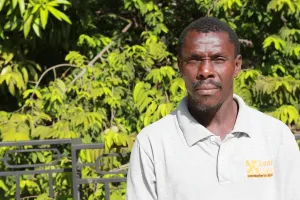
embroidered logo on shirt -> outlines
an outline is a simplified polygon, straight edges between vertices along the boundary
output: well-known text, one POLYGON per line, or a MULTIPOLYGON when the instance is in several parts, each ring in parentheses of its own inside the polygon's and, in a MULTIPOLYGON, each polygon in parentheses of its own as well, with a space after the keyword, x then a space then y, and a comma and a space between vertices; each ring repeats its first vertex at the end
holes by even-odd
POLYGON ((273 176, 273 169, 272 160, 246 160, 247 172, 248 178, 269 178, 273 176))

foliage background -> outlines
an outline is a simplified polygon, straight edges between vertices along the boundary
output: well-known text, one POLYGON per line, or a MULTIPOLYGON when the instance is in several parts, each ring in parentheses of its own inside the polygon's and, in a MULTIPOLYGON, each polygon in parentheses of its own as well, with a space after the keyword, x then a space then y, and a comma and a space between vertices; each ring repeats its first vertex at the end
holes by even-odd
MULTIPOLYGON (((105 142, 105 152, 130 152, 136 134, 145 126, 157 120, 172 111, 186 94, 185 86, 177 68, 176 47, 180 33, 187 24, 202 16, 214 16, 228 23, 239 34, 244 63, 243 70, 235 82, 235 93, 243 97, 249 105, 281 120, 289 126, 294 133, 299 133, 300 127, 300 44, 300 0, 121 0, 0 0, 0 135, 2 141, 11 141, 58 138, 82 138, 85 143, 105 142)), ((48 195, 47 176, 40 175, 33 178, 24 176, 21 181, 22 196, 43 199, 48 195)), ((72 199, 68 175, 56 175, 56 199, 72 199)), ((52 158, 50 152, 34 153, 26 157, 21 155, 13 160, 17 163, 42 163, 51 162, 52 158)), ((0 199, 14 199, 15 187, 12 178, 0 178, 0 199)), ((103 199, 102 185, 84 186, 84 199, 103 199)), ((125 167, 128 159, 107 159, 103 170, 110 170, 125 167)), ((112 185, 112 199, 124 199, 125 184, 112 185)), ((81 151, 80 156, 81 162, 94 162, 100 152, 90 151, 81 151)), ((86 168, 84 176, 89 177, 98 177, 93 168, 86 168)), ((11 148, 1 148, 1 156, 11 148)), ((60 165, 68 165, 68 161, 61 161, 60 165)), ((1 162, 0 169, 5 171, 5 166, 1 162)))

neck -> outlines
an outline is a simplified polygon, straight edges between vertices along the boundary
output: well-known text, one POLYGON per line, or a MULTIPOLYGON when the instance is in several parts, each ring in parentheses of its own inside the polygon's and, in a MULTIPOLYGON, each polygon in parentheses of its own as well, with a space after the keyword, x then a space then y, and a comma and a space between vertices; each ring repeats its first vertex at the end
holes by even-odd
POLYGON ((222 139, 233 129, 236 119, 238 111, 238 106, 236 102, 234 101, 232 97, 228 97, 221 105, 221 106, 215 109, 204 111, 197 110, 194 103, 192 99, 188 97, 188 108, 191 115, 203 126, 216 135, 220 136, 222 139))

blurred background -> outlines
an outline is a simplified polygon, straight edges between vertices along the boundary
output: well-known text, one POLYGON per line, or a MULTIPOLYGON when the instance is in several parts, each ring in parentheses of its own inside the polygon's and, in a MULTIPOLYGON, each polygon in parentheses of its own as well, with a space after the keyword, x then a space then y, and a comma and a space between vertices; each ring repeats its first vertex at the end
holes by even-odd
MULTIPOLYGON (((105 152, 130 152, 136 135, 144 127, 166 115, 176 108, 181 99, 186 95, 185 85, 178 72, 176 54, 179 35, 186 25, 199 17, 208 16, 216 17, 229 24, 237 33, 240 39, 243 62, 242 71, 235 81, 234 91, 244 99, 250 106, 276 118, 287 124, 294 134, 300 133, 300 0, 120 0, 0 0, 0 138, 1 142, 27 140, 82 138, 84 143, 105 143, 105 152)), ((47 199, 47 175, 33 177, 22 176, 21 187, 23 199, 47 199)), ((56 190, 55 199, 72 199, 69 175, 55 176, 56 190)), ((26 163, 44 163, 51 162, 53 156, 48 152, 16 157, 14 161, 19 164, 26 163)), ((14 199, 15 191, 14 183, 10 178, 0 177, 0 199, 14 199)), ((101 186, 83 186, 83 199, 104 199, 101 186)), ((126 183, 112 185, 111 199, 124 199, 126 183)), ((103 169, 110 170, 126 166, 128 162, 128 158, 108 160, 103 169)), ((80 153, 81 161, 95 162, 98 154, 89 149, 80 153)), ((86 177, 98 177, 91 167, 86 169, 86 177)), ((10 148, 1 148, 1 156, 10 148)), ((1 163, 0 168, 4 171, 6 166, 1 163)), ((60 165, 68 165, 67 160, 60 165)), ((71 151, 66 148, 65 152, 71 151)))

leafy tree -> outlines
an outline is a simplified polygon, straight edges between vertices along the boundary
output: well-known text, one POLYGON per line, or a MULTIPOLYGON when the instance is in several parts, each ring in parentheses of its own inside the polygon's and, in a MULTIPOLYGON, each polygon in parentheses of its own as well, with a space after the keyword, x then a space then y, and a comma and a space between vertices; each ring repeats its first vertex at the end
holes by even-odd
MULTIPOLYGON (((0 0, 0 88, 0 132, 2 141, 13 141, 37 139, 74 138, 82 138, 85 143, 105 142, 105 150, 84 150, 80 152, 80 161, 85 162, 95 162, 100 154, 111 152, 123 153, 130 152, 136 134, 145 126, 170 113, 186 94, 185 86, 177 67, 176 48, 179 34, 186 25, 197 18, 204 16, 215 16, 228 23, 239 34, 244 63, 243 70, 235 81, 234 90, 251 106, 281 120, 288 125, 294 133, 298 133, 300 128, 300 67, 299 63, 300 53, 299 41, 300 37, 299 20, 300 0, 271 1, 223 0, 163 0, 121 0, 0 0)), ((42 199, 48 194, 47 175, 39 175, 34 177, 23 176, 21 182, 22 195, 26 197, 35 195, 42 199)), ((66 175, 56 175, 55 180, 57 185, 56 192, 56 199, 71 199, 70 177, 66 175)), ((16 163, 51 162, 52 157, 50 152, 32 154, 14 159, 16 163)), ((10 178, 0 179, 0 199, 14 199, 14 182, 10 178)), ((103 170, 126 168, 128 162, 127 158, 105 158, 103 170)), ((84 185, 84 199, 103 198, 102 185, 84 185)), ((125 183, 112 186, 112 199, 123 199, 125 191, 125 183)), ((84 177, 98 177, 94 168, 86 167, 83 174, 84 177)), ((61 160, 61 165, 69 166, 68 160, 61 160)), ((10 148, 1 148, 1 155, 10 148)), ((0 163, 1 170, 6 168, 0 163)))

